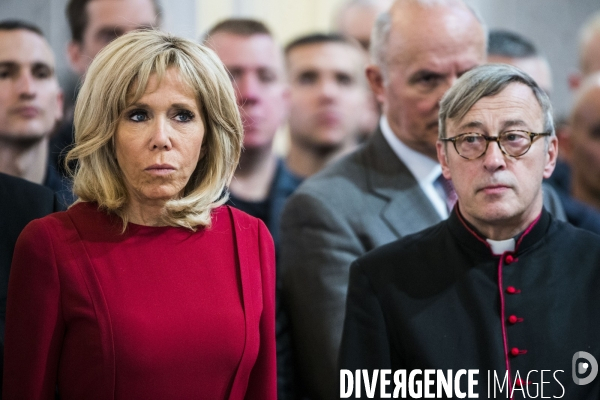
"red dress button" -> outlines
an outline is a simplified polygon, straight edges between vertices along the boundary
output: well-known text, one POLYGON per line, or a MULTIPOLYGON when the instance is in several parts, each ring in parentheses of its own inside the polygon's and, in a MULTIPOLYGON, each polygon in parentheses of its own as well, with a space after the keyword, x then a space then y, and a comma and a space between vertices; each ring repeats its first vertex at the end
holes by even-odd
POLYGON ((514 262, 514 257, 510 254, 508 254, 505 258, 505 260, 506 264, 510 264, 514 262))
POLYGON ((518 322, 518 320, 517 316, 513 315, 511 315, 510 317, 509 315, 508 321, 512 324, 514 324, 518 322))
POLYGON ((516 288, 512 286, 510 286, 506 288, 506 292, 510 294, 515 294, 516 292, 516 288))
POLYGON ((516 356, 520 354, 520 350, 519 349, 515 347, 510 350, 510 352, 512 356, 516 356))

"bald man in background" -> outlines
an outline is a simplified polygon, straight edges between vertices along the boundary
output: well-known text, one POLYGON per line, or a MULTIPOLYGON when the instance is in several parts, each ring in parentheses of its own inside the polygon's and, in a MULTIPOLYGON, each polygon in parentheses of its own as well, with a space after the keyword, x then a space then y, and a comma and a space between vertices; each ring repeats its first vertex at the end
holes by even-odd
POLYGON ((438 100, 460 75, 485 61, 486 37, 482 24, 462 1, 431 2, 408 0, 399 0, 376 23, 371 45, 374 62, 367 67, 367 77, 377 98, 383 105, 383 116, 378 128, 363 147, 329 166, 307 180, 289 199, 282 217, 282 239, 280 265, 284 296, 291 320, 293 348, 301 387, 306 398, 327 400, 339 397, 337 361, 344 318, 349 268, 352 261, 373 248, 432 225, 448 216, 447 200, 435 189, 434 182, 441 173, 436 153, 438 100))

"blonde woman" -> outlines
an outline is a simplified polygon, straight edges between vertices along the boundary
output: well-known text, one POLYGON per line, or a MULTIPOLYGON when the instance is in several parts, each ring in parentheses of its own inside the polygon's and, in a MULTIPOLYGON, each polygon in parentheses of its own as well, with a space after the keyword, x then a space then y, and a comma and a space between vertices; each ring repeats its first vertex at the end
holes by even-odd
POLYGON ((57 388, 61 399, 276 399, 276 380, 274 325, 274 256, 272 239, 261 221, 223 205, 226 200, 225 188, 236 166, 242 144, 242 127, 229 77, 216 56, 201 45, 157 31, 139 31, 122 36, 107 47, 93 60, 78 97, 75 113, 76 145, 67 158, 79 160, 74 176, 74 190, 80 200, 67 211, 36 220, 26 227, 17 244, 10 280, 6 321, 4 398, 53 399, 57 388))

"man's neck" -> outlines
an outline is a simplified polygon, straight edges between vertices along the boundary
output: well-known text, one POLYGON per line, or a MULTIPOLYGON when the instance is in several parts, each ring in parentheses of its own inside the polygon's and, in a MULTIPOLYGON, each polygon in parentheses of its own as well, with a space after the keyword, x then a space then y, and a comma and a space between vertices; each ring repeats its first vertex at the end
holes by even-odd
POLYGON ((237 197, 243 200, 250 201, 260 201, 264 200, 268 197, 272 182, 275 176, 277 165, 277 159, 273 151, 271 146, 261 148, 247 149, 242 152, 239 164, 230 185, 230 191, 237 197))
POLYGON ((474 217, 467 212, 463 212, 460 201, 458 205, 460 213, 464 219, 472 225, 484 238, 496 241, 503 241, 515 237, 525 231, 538 217, 543 209, 542 200, 540 195, 539 202, 528 211, 523 212, 522 214, 513 216, 513 217, 496 221, 486 221, 474 217))
POLYGON ((42 184, 46 176, 48 156, 49 151, 48 144, 48 136, 38 139, 24 140, 0 138, 0 172, 25 179, 35 183, 42 184))
POLYGON ((304 178, 309 177, 319 171, 330 162, 353 150, 356 146, 356 141, 347 141, 343 145, 336 147, 320 148, 299 143, 292 140, 286 160, 286 166, 294 175, 304 178))

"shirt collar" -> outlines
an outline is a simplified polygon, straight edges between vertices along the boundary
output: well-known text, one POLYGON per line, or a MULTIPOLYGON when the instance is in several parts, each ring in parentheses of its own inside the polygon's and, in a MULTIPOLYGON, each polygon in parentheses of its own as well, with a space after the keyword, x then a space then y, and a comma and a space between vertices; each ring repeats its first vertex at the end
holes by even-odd
MULTIPOLYGON (((462 217, 458 207, 455 207, 447 220, 450 230, 459 241, 469 249, 482 255, 487 255, 498 256, 499 254, 490 242, 462 217)), ((546 234, 552 221, 551 215, 543 207, 540 215, 521 233, 513 239, 508 240, 515 240, 514 250, 511 251, 515 254, 521 254, 541 241, 546 234)))
POLYGON ((399 159, 403 162, 415 178, 419 184, 427 183, 432 184, 438 178, 441 173, 441 167, 438 162, 406 146, 393 132, 386 117, 383 114, 380 120, 380 128, 385 139, 399 159))

